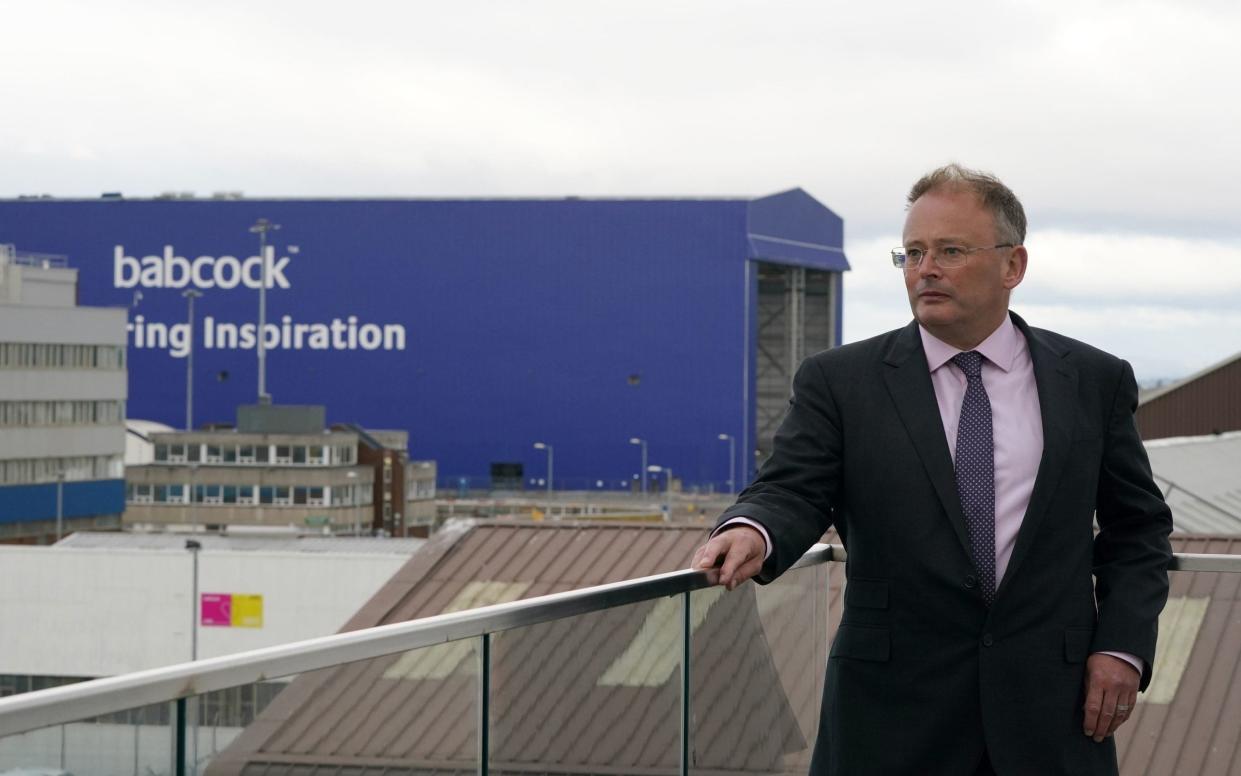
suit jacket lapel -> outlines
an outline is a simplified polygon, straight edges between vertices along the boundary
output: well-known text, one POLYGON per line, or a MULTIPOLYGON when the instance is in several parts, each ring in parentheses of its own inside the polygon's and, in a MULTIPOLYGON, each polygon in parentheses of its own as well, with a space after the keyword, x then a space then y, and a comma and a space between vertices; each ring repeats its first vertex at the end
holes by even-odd
POLYGON ((1068 463, 1077 398, 1078 372, 1068 361, 1069 350, 1052 344, 1030 329, 1018 315, 1011 314, 1014 322, 1025 336, 1031 357, 1039 399, 1043 433, 1043 450, 1031 498, 1018 533, 1013 552, 997 593, 997 598, 1005 589, 1030 549, 1039 525, 1045 517, 1062 474, 1068 463))
POLYGON ((969 549, 965 518, 961 506, 952 462, 917 324, 913 322, 899 333, 885 357, 885 381, 892 400, 967 556, 969 549))

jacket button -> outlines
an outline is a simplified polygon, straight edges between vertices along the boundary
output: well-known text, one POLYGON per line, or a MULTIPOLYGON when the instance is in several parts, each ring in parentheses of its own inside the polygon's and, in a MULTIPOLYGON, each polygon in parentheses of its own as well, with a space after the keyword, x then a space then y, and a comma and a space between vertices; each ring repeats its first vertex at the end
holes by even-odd
POLYGON ((985 634, 982 639, 982 644, 986 647, 990 647, 994 645, 994 640, 991 634, 985 634))
POLYGON ((977 582, 976 578, 972 575, 966 575, 964 578, 964 587, 967 589, 975 589, 977 582))

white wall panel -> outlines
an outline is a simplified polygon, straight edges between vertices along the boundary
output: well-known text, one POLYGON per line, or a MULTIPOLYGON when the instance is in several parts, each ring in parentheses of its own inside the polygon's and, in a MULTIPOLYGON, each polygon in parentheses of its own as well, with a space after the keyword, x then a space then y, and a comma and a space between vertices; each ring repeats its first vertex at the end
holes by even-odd
MULTIPOLYGON (((190 659, 192 561, 189 551, 73 549, 69 548, 0 546, 0 674, 102 676, 140 670, 190 659)), ((199 658, 204 658, 335 633, 409 557, 400 555, 202 551, 199 557, 199 593, 262 594, 265 618, 261 628, 199 627, 199 658)))

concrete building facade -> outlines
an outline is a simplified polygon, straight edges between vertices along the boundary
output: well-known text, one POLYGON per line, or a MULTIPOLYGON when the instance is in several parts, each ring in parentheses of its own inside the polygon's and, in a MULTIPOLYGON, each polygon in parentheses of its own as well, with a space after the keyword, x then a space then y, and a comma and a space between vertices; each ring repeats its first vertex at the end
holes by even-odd
POLYGON ((13 245, 0 245, 0 542, 47 543, 74 530, 119 527, 124 506, 123 484, 127 387, 126 356, 126 310, 77 306, 77 270, 69 267, 65 256, 17 252, 13 245))
POLYGON ((433 461, 410 462, 406 450, 408 435, 403 431, 370 431, 346 424, 326 428, 324 406, 253 405, 239 408, 236 428, 153 432, 148 435, 153 447, 153 461, 127 469, 125 527, 140 530, 183 529, 217 531, 232 527, 281 526, 343 534, 369 534, 381 531, 391 536, 425 536, 434 517, 435 467, 433 461))

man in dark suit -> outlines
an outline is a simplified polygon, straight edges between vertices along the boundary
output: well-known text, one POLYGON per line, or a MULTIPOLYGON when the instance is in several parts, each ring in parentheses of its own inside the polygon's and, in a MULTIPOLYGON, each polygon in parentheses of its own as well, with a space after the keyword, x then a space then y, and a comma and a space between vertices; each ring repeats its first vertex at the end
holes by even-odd
POLYGON ((837 775, 1116 774, 1113 735, 1151 679, 1158 617, 1167 599, 1171 520, 1134 425, 1137 388, 1128 363, 1082 343, 1029 325, 1008 310, 1009 296, 1026 274, 1025 211, 1010 189, 990 175, 951 165, 924 176, 911 190, 901 249, 893 251, 916 319, 905 328, 815 355, 800 366, 771 457, 694 558, 694 567, 710 569, 730 589, 753 576, 766 583, 783 572, 833 524, 848 552, 844 612, 830 655, 812 773, 837 775))

